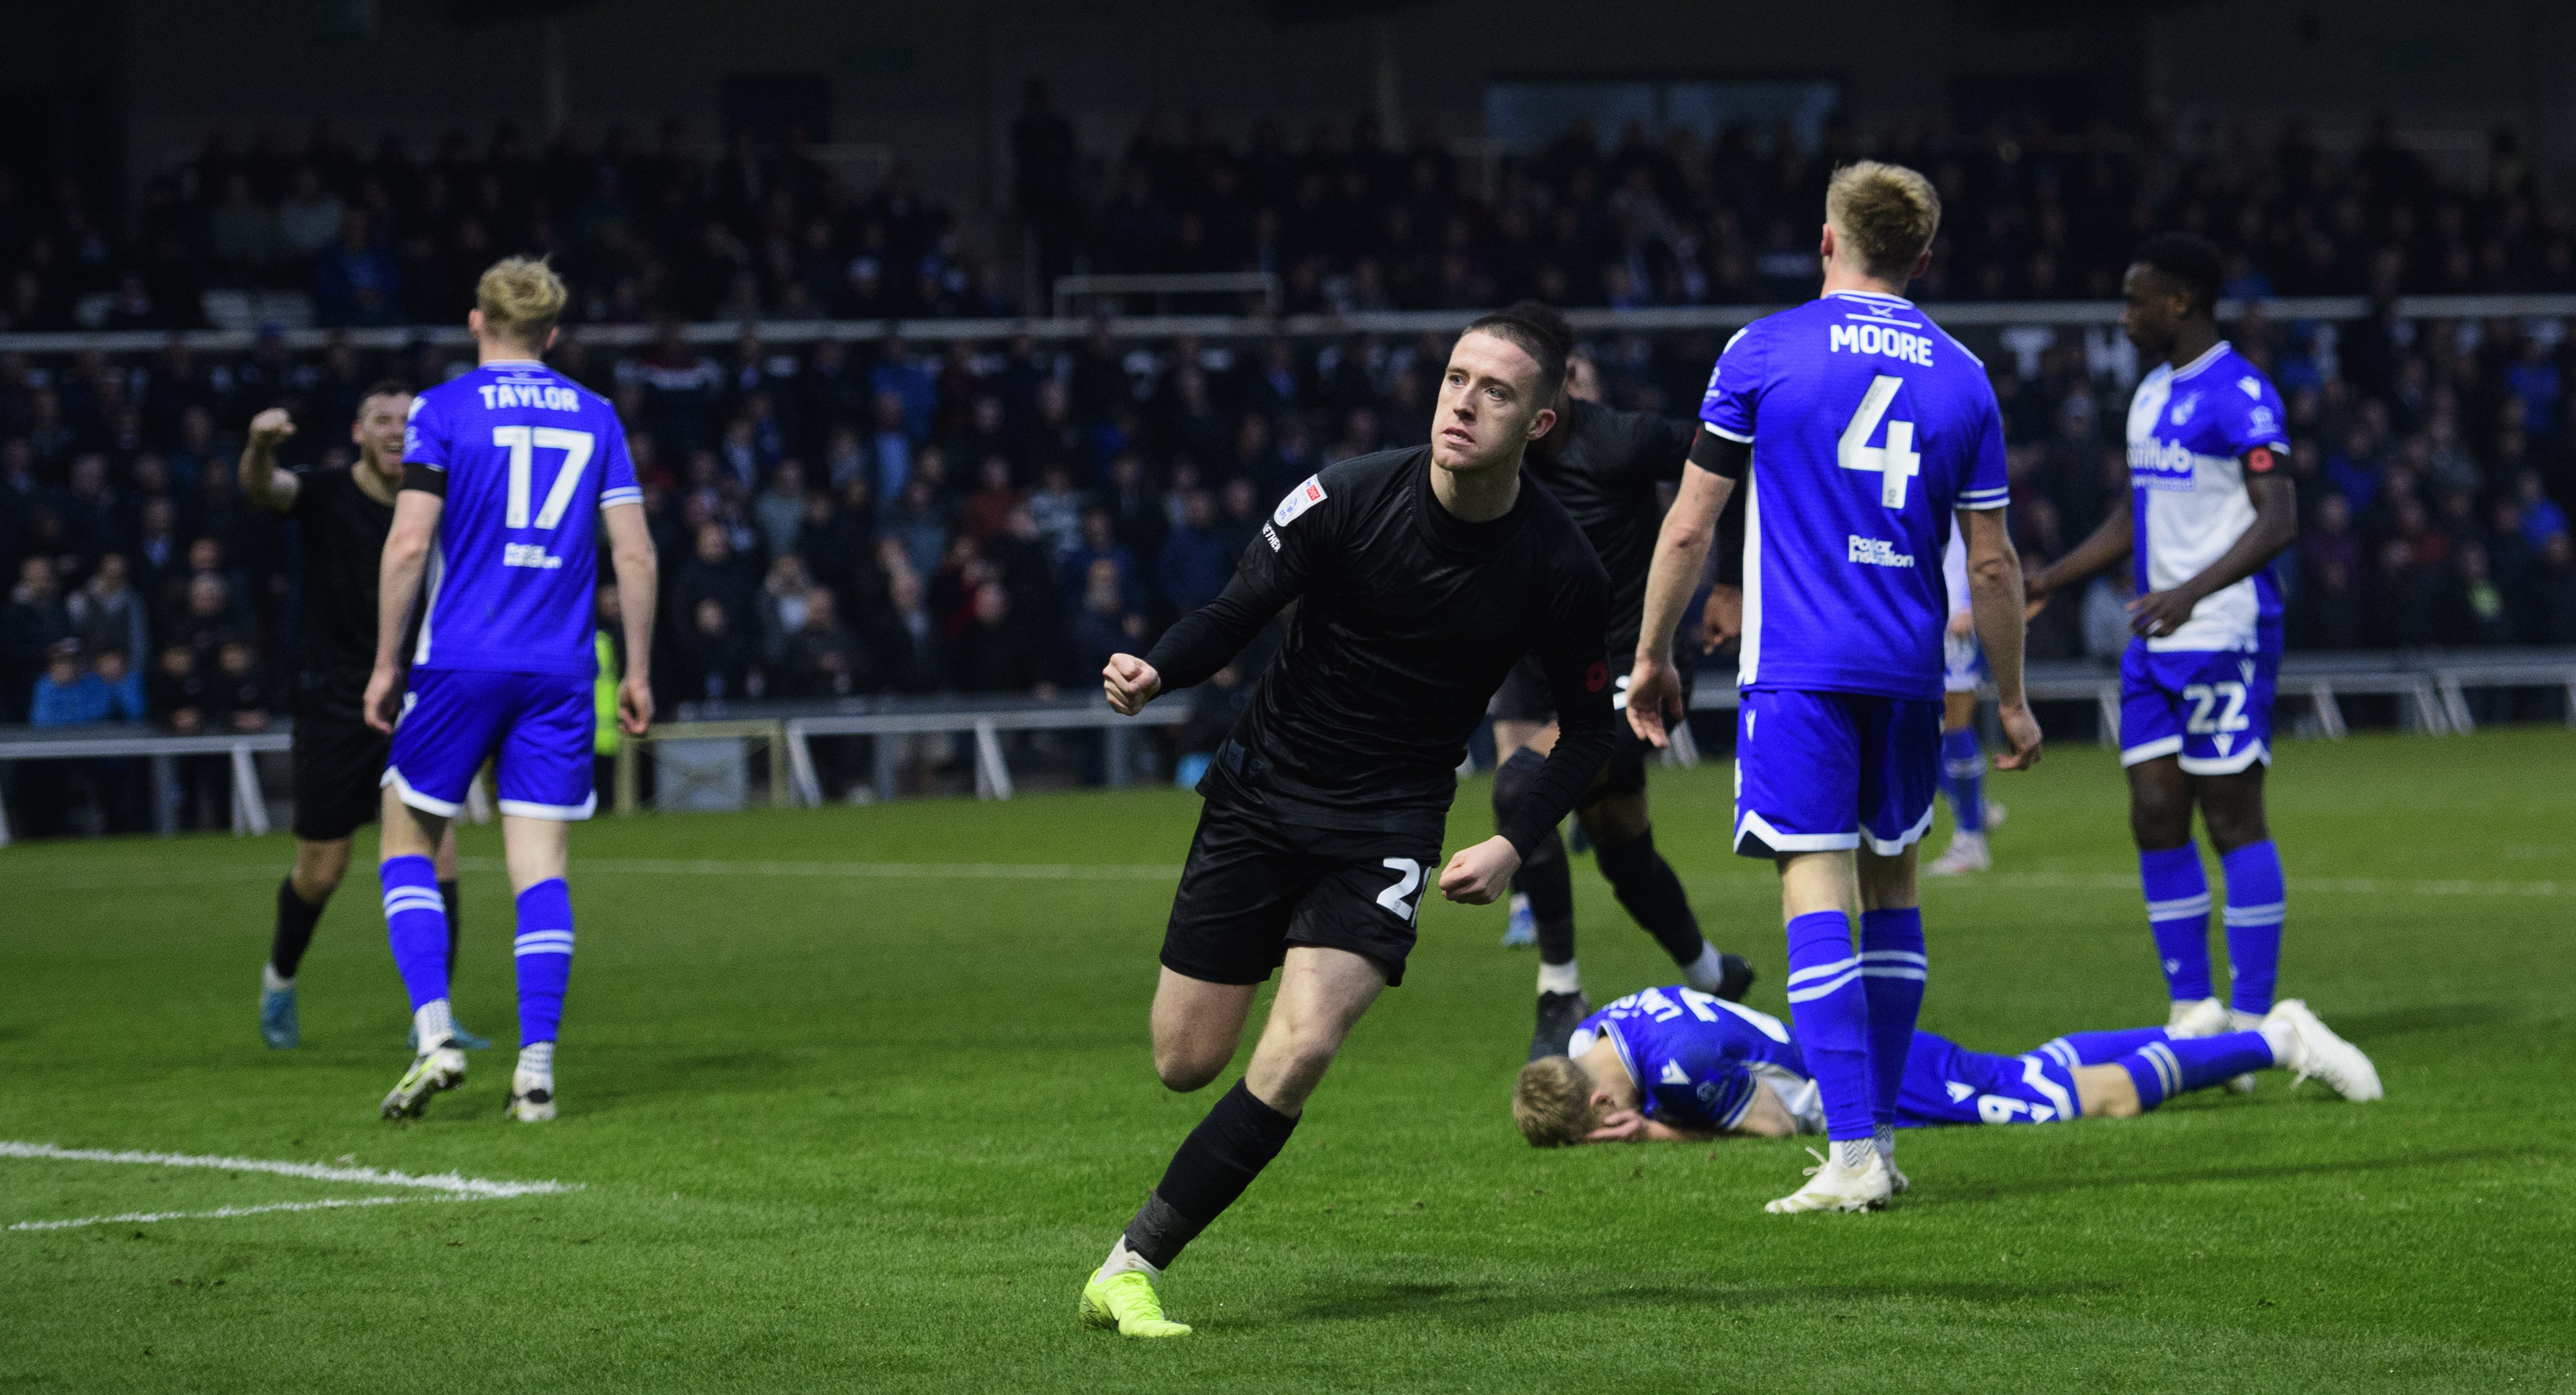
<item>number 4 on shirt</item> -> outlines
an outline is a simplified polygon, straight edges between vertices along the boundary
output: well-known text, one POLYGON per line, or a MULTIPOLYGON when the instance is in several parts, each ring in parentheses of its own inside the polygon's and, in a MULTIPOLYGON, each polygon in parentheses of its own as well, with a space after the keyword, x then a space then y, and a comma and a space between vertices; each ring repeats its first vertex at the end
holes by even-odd
POLYGON ((1915 423, 1901 420, 1887 422, 1886 445, 1880 448, 1865 444, 1876 432, 1902 382, 1898 376, 1877 375, 1838 441, 1838 464, 1846 470, 1873 471, 1882 474, 1881 498, 1883 505, 1891 509, 1903 508, 1908 490, 1907 480, 1921 473, 1921 457, 1914 447, 1915 423))

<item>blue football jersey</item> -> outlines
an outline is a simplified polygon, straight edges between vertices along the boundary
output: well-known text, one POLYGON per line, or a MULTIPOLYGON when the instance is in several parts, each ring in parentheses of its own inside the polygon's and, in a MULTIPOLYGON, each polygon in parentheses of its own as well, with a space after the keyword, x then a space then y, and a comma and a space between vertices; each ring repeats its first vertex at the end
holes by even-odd
POLYGON ((1606 1036, 1639 1087, 1642 1115, 1674 1127, 1717 1130, 1735 1128, 1753 1102, 1757 1071, 1782 1081, 1794 1092, 1809 1076, 1788 1027, 1774 1017, 1679 985, 1648 989, 1620 998, 1584 1020, 1573 1035, 1570 1053, 1578 1057, 1606 1036))
POLYGON ((1740 683, 1744 686, 1854 692, 1902 698, 1938 698, 1942 690, 1942 629, 1950 610, 1940 562, 1958 510, 2000 509, 2008 502, 2004 436, 1998 404, 1981 362, 1901 296, 1838 292, 1750 324, 1730 342, 1716 364, 1699 416, 1712 432, 1753 446, 1747 477, 1740 683))
MULTIPOLYGON (((2251 526, 2257 517, 2245 482, 2246 457, 2262 450, 2256 465, 2285 471, 2289 452, 2282 401, 2267 375, 2223 341, 2180 370, 2160 362, 2136 385, 2126 426, 2132 491, 2134 580, 2141 594, 2177 587, 2224 555, 2251 526)), ((2143 641, 2149 650, 2281 652, 2283 597, 2268 567, 2200 600, 2189 620, 2172 635, 2143 641)))
POLYGON ((594 676, 593 617, 599 511, 642 500, 623 432, 611 403, 534 361, 495 361, 416 396, 409 421, 404 459, 445 475, 445 508, 428 564, 426 613, 415 653, 414 667, 594 676))

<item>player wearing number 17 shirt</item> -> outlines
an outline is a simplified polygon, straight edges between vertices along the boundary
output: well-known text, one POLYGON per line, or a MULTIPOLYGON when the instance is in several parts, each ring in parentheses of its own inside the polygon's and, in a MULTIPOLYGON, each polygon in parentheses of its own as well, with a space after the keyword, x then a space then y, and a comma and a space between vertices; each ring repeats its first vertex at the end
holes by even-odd
POLYGON ((1235 576, 1218 600, 1177 622, 1145 657, 1112 655, 1103 682, 1113 708, 1130 716, 1160 692, 1206 680, 1291 601, 1298 606, 1287 640, 1199 787, 1206 802, 1174 897, 1151 1019, 1155 1072, 1169 1089, 1192 1092, 1213 1081, 1235 1055, 1257 987, 1279 969, 1283 979, 1245 1074, 1192 1131, 1079 1297, 1080 1320, 1133 1337, 1179 1337, 1190 1328, 1165 1319, 1155 1280, 1280 1152, 1348 1032, 1381 991, 1401 981, 1427 876, 1449 900, 1485 905, 1499 898, 1528 851, 1567 815, 1612 752, 1613 720, 1605 649, 1607 576, 1584 534, 1553 496, 1522 478, 1524 449, 1553 426, 1564 352, 1540 326, 1504 314, 1479 319, 1459 338, 1443 375, 1430 445, 1335 463, 1291 491, 1246 548, 1235 576), (1499 834, 1438 862, 1457 766, 1495 691, 1521 654, 1536 649, 1559 717, 1560 737, 1499 834))
POLYGON ((2002 518, 2008 492, 1999 406, 1980 363, 1899 293, 1926 266, 1940 206, 1930 183, 1913 170, 1864 161, 1837 172, 1828 189, 1822 297, 1747 326, 1720 356, 1701 410, 1702 429, 1656 549, 1630 690, 1629 721, 1658 746, 1681 701, 1669 645, 1735 479, 1746 488, 1735 850, 1774 860, 1782 876, 1792 1016, 1821 1095, 1834 1154, 1801 1189, 1768 1205, 1773 1212, 1874 1209, 1905 1185, 1893 1159, 1897 1102, 1927 973, 1916 864, 1941 769, 1942 631, 1949 612, 1940 559, 1954 524, 1966 531, 1973 615, 1997 684, 2002 725, 2014 749, 1998 765, 2018 769, 2036 760, 2041 737, 2023 696, 2020 574, 2002 518), (1861 913, 1857 953, 1849 916, 1861 913))
POLYGON ((2270 711, 2282 648, 2282 596, 2266 566, 2296 536, 2297 520, 2281 400, 2267 375, 2220 337, 2215 316, 2222 264, 2218 248, 2201 237, 2169 232, 2142 243, 2124 277, 2123 329, 2152 366, 2135 388, 2127 422, 2131 488, 2092 536, 2031 580, 2033 603, 2129 556, 2134 558, 2137 599, 2130 604, 2134 636, 2123 658, 2120 737, 2146 908, 2171 997, 2169 1024, 2183 1035, 2211 1035, 2260 1019, 2273 1005, 2285 909, 2284 875, 2265 817, 2264 776, 2270 761, 2270 711), (2225 881, 2225 923, 2232 981, 2225 1005, 2213 993, 2208 932, 2211 897, 2190 822, 2196 804, 2219 854, 2225 881))
POLYGON ((478 368, 416 397, 406 433, 403 482, 381 564, 376 662, 363 703, 368 722, 393 736, 384 780, 381 880, 391 949, 414 1009, 417 1057, 379 1109, 386 1118, 417 1116, 434 1093, 463 1083, 466 1061, 455 1045, 445 979, 446 935, 429 856, 485 761, 497 761, 497 794, 517 915, 515 946, 522 1046, 504 1116, 529 1123, 555 1117, 553 1055, 575 936, 566 875, 569 824, 592 813, 595 655, 592 615, 599 530, 608 532, 630 657, 617 699, 622 729, 641 736, 652 716, 648 669, 656 565, 631 460, 613 407, 541 363, 568 292, 543 262, 511 258, 485 272, 468 323, 478 344, 478 368), (400 634, 426 572, 428 596, 405 691, 400 634))

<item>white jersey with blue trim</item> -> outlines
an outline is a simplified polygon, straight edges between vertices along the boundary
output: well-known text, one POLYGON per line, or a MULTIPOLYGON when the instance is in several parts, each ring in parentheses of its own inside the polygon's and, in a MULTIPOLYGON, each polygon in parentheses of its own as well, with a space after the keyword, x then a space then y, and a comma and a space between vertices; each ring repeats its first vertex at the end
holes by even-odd
POLYGON ((623 431, 612 405, 538 362, 495 360, 414 397, 403 460, 443 475, 445 506, 428 565, 426 613, 413 667, 595 676, 594 601, 599 511, 642 500, 623 431))
POLYGON ((1744 482, 1746 497, 1741 686, 1864 693, 1912 699, 1937 699, 1942 691, 1942 633, 1952 604, 1938 560, 1952 537, 1955 511, 2004 508, 2009 496, 2001 413, 1982 363, 1905 298, 1844 290, 1755 322, 1732 339, 1716 364, 1699 416, 1712 432, 1753 446, 1744 482))
POLYGON ((1967 558, 1963 531, 1954 531, 1944 551, 1943 573, 1950 615, 1954 616, 1971 611, 1972 605, 1968 580, 1967 558))
MULTIPOLYGON (((2132 491, 2135 583, 2141 594, 2175 588, 2217 561, 2253 526, 2256 514, 2245 480, 2244 458, 2257 450, 2270 468, 2286 468, 2288 449, 2281 398, 2264 372, 2222 341, 2181 369, 2159 362, 2136 387, 2126 423, 2132 491)), ((2191 617, 2171 635, 2143 641, 2150 651, 2234 651, 2278 653, 2282 646, 2282 596, 2267 567, 2199 601, 2191 617)))

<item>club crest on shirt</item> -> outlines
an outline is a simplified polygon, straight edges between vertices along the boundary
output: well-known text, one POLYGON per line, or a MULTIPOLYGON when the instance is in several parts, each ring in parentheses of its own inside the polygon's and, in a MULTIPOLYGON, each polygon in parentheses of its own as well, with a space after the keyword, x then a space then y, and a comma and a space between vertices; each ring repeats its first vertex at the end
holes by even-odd
POLYGON ((2169 418, 2170 424, 2177 426, 2185 425, 2197 410, 2198 394, 2194 393, 2186 397, 2172 408, 2169 418))
POLYGON ((1274 512, 1273 523, 1284 528, 1314 505, 1324 500, 1327 494, 1318 477, 1311 476, 1285 496, 1274 512))

